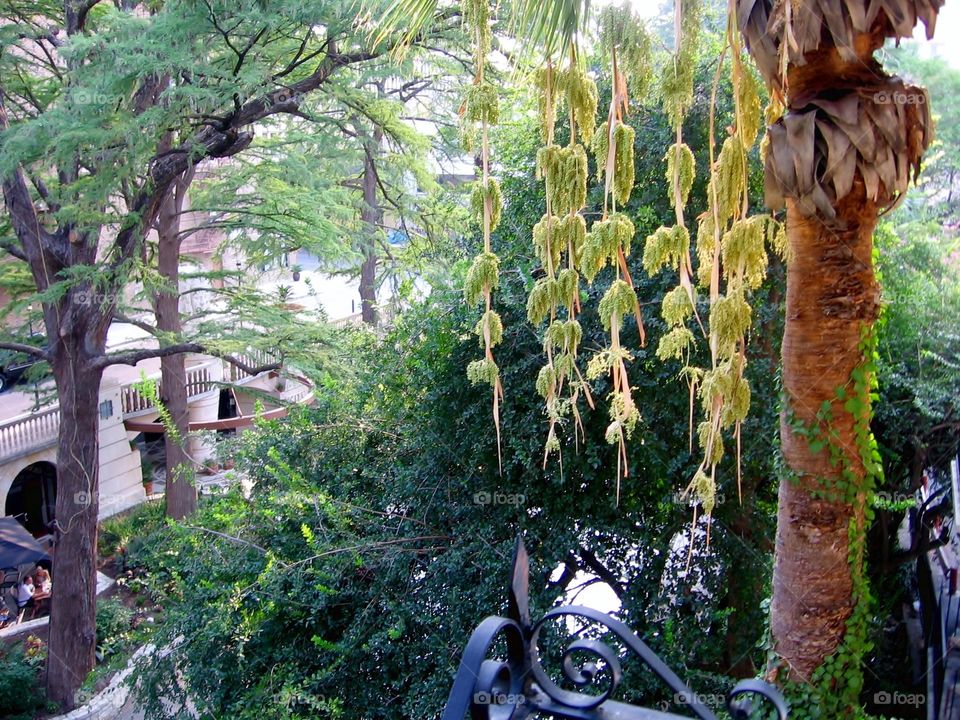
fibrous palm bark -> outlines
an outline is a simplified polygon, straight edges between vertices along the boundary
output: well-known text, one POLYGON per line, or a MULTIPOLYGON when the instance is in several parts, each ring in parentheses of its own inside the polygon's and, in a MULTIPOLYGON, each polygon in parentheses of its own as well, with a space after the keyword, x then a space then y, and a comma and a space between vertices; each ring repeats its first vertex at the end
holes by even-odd
POLYGON ((786 113, 768 129, 765 159, 766 201, 772 210, 786 207, 789 256, 783 360, 784 407, 780 432, 787 475, 780 487, 771 624, 774 646, 791 679, 808 679, 842 644, 858 602, 857 578, 862 574, 863 557, 855 542, 865 531, 870 481, 863 459, 863 429, 870 415, 869 385, 857 384, 859 396, 851 405, 839 397, 854 387, 851 377, 864 360, 863 337, 869 334, 879 312, 879 291, 873 269, 872 233, 880 212, 896 203, 918 171, 921 155, 932 139, 931 123, 926 92, 885 74, 873 55, 886 39, 910 36, 919 18, 932 36, 940 0, 737 0, 738 24, 754 60, 774 94, 785 100, 786 113), (821 431, 836 453, 817 440, 821 431))

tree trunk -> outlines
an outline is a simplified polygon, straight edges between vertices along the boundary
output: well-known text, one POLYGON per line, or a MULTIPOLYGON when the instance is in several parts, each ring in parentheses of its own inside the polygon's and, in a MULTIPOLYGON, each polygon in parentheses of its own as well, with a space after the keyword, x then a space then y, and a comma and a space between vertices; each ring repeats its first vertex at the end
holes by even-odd
MULTIPOLYGON (((837 205, 839 224, 829 227, 819 219, 803 216, 791 200, 787 207, 787 236, 792 255, 787 269, 786 320, 782 349, 785 402, 780 428, 783 457, 793 477, 783 479, 780 485, 771 617, 771 629, 777 653, 788 665, 792 675, 807 678, 841 643, 853 608, 851 563, 848 554, 848 532, 851 521, 862 521, 865 501, 861 492, 853 503, 814 497, 814 491, 837 485, 842 469, 831 464, 829 448, 813 452, 806 438, 794 429, 799 421, 807 427, 817 425, 817 412, 828 401, 832 409, 831 428, 839 435, 834 444, 841 448, 852 471, 862 478, 864 471, 854 433, 856 419, 836 396, 839 387, 851 388, 851 371, 862 361, 861 336, 864 326, 871 327, 878 313, 878 289, 873 272, 872 237, 878 210, 867 198, 859 177, 851 193, 837 205)), ((861 399, 869 409, 869 396, 861 399)))
POLYGON ((57 356, 52 364, 59 396, 60 422, 57 458, 56 542, 53 564, 53 591, 51 601, 46 682, 48 698, 66 709, 72 709, 76 702, 75 694, 94 666, 97 525, 99 502, 99 392, 102 370, 90 364, 91 355, 87 353, 85 327, 81 325, 69 336, 58 342, 57 356))
POLYGON ((361 301, 361 318, 364 323, 370 325, 376 325, 376 306, 377 302, 376 289, 376 275, 378 259, 374 249, 365 246, 364 251, 364 258, 361 268, 359 290, 361 301))
MULTIPOLYGON (((189 427, 189 414, 184 355, 178 354, 161 358, 161 400, 171 416, 176 429, 175 435, 168 428, 165 433, 165 457, 166 479, 165 499, 167 516, 176 520, 182 519, 196 511, 197 497, 194 467, 187 450, 189 427)), ((182 330, 179 305, 180 220, 185 191, 193 176, 192 171, 176 183, 165 200, 158 217, 158 271, 168 286, 168 291, 157 292, 154 302, 158 330, 173 337, 179 337, 182 330)))
POLYGON ((361 220, 363 224, 363 263, 361 267, 359 291, 361 302, 362 321, 366 324, 372 325, 376 324, 376 280, 378 257, 376 243, 383 221, 383 211, 379 203, 377 189, 378 183, 375 159, 384 133, 379 127, 374 130, 373 136, 366 139, 364 143, 365 151, 362 182, 363 202, 361 212, 361 220))

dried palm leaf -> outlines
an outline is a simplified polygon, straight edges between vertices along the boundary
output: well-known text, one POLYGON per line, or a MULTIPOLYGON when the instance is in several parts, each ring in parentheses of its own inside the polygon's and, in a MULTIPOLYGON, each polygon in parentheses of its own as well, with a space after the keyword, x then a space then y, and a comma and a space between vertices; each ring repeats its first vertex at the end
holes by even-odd
POLYGON ((922 88, 907 86, 896 79, 889 79, 881 85, 849 91, 840 98, 811 98, 803 108, 792 110, 768 129, 769 143, 766 156, 765 199, 770 209, 782 209, 785 197, 794 198, 803 213, 833 219, 837 202, 850 193, 857 173, 863 178, 868 198, 882 206, 891 206, 907 189, 908 183, 918 175, 921 155, 931 142, 933 133, 927 93, 922 88))
POLYGON ((805 55, 827 46, 835 47, 846 61, 856 60, 855 39, 860 34, 877 32, 886 37, 898 39, 911 37, 918 20, 924 23, 928 40, 933 36, 938 13, 945 0, 737 0, 737 13, 739 29, 746 41, 750 53, 767 82, 780 90, 785 63, 801 66, 806 62, 805 55))

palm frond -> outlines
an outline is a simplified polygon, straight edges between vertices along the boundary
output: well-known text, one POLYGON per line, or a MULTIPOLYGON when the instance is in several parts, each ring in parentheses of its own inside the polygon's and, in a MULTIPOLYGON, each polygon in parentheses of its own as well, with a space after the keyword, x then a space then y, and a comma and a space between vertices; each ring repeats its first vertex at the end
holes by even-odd
POLYGON ((392 0, 381 18, 375 21, 376 32, 375 41, 377 45, 390 35, 399 32, 403 34, 401 46, 409 45, 412 41, 431 21, 435 17, 438 4, 438 0, 392 0))
POLYGON ((518 38, 522 40, 525 47, 536 47, 542 50, 546 56, 556 55, 561 58, 567 53, 578 32, 585 29, 590 7, 590 0, 518 0, 513 7, 511 25, 518 38))

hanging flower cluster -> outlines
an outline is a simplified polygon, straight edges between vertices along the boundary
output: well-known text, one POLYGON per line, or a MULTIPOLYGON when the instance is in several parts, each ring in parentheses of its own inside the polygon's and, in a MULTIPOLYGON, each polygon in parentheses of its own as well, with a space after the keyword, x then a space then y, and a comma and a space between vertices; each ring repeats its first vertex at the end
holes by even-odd
POLYGON ((679 359, 683 364, 682 376, 687 384, 690 396, 691 428, 695 393, 702 371, 690 365, 690 354, 696 337, 687 324, 692 317, 706 334, 696 310, 697 299, 693 283, 690 233, 687 227, 684 212, 692 187, 695 174, 695 162, 693 153, 683 140, 682 127, 684 119, 693 101, 693 88, 700 18, 699 0, 676 1, 675 8, 675 52, 665 68, 661 88, 662 102, 675 136, 674 141, 664 156, 668 194, 674 208, 675 225, 661 227, 646 238, 643 257, 644 269, 651 277, 665 268, 678 272, 679 286, 666 294, 662 302, 661 314, 669 329, 661 338, 657 350, 659 359, 679 359))
POLYGON ((503 326, 501 318, 492 307, 492 292, 497 288, 499 280, 499 258, 492 252, 491 235, 499 223, 502 209, 502 198, 499 183, 490 174, 489 127, 499 121, 498 92, 485 76, 487 56, 491 48, 490 12, 487 0, 463 0, 462 9, 464 20, 473 38, 475 73, 474 82, 467 92, 462 107, 462 134, 468 151, 474 147, 479 132, 482 178, 475 183, 471 197, 471 205, 475 218, 483 233, 483 251, 477 255, 466 276, 464 290, 466 302, 471 305, 483 304, 484 310, 474 329, 484 350, 484 357, 469 364, 467 370, 468 379, 475 384, 486 384, 491 387, 494 422, 497 434, 498 462, 502 471, 499 405, 503 398, 503 390, 499 371, 492 350, 503 338, 503 326))
POLYGON ((634 224, 627 215, 617 209, 628 202, 634 186, 634 130, 626 122, 631 94, 628 85, 628 73, 633 79, 633 97, 640 97, 647 88, 647 79, 650 75, 650 40, 640 23, 627 8, 609 7, 599 13, 600 46, 611 62, 611 97, 606 122, 601 125, 592 145, 597 167, 597 181, 603 183, 604 197, 602 218, 595 222, 586 238, 580 262, 583 275, 590 283, 607 264, 614 268, 614 279, 599 304, 598 311, 604 327, 610 334, 610 345, 595 354, 588 364, 587 378, 596 379, 609 373, 611 380, 609 423, 605 433, 606 442, 617 446, 617 498, 619 502, 620 480, 629 475, 626 445, 640 419, 640 411, 634 399, 626 366, 633 356, 629 349, 622 345, 620 335, 625 319, 632 315, 637 322, 641 345, 645 345, 645 333, 640 307, 627 262, 635 232, 634 224))
POLYGON ((559 426, 572 417, 574 439, 576 444, 584 432, 578 406, 581 393, 592 408, 593 402, 589 388, 579 369, 577 359, 582 330, 576 314, 580 311, 579 260, 587 237, 586 223, 580 211, 585 206, 588 170, 586 149, 578 140, 578 134, 587 143, 594 134, 597 99, 596 86, 578 62, 576 51, 572 49, 566 70, 558 71, 550 60, 537 74, 544 146, 537 153, 537 176, 545 182, 546 213, 533 229, 533 244, 546 275, 535 283, 527 302, 528 321, 536 325, 549 321, 544 336, 545 365, 540 370, 536 383, 537 392, 543 397, 549 426, 544 449, 544 468, 552 453, 560 454, 559 426), (570 142, 564 148, 556 144, 554 136, 557 109, 562 101, 569 112, 570 142))
POLYGON ((701 285, 709 289, 710 312, 708 322, 711 366, 701 371, 698 393, 703 419, 698 425, 697 436, 704 456, 687 490, 699 500, 708 517, 713 512, 716 494, 716 469, 724 454, 724 433, 730 433, 736 442, 738 496, 741 483, 740 453, 741 443, 741 426, 749 411, 751 395, 750 386, 745 376, 747 335, 753 321, 749 296, 764 280, 768 264, 767 246, 785 256, 785 236, 782 226, 769 215, 750 215, 748 200, 748 152, 756 142, 763 118, 757 82, 743 62, 737 31, 732 16, 727 26, 727 41, 731 57, 731 76, 734 104, 734 122, 715 159, 714 127, 711 119, 711 174, 707 189, 708 210, 699 218, 697 237, 698 278, 701 285))

